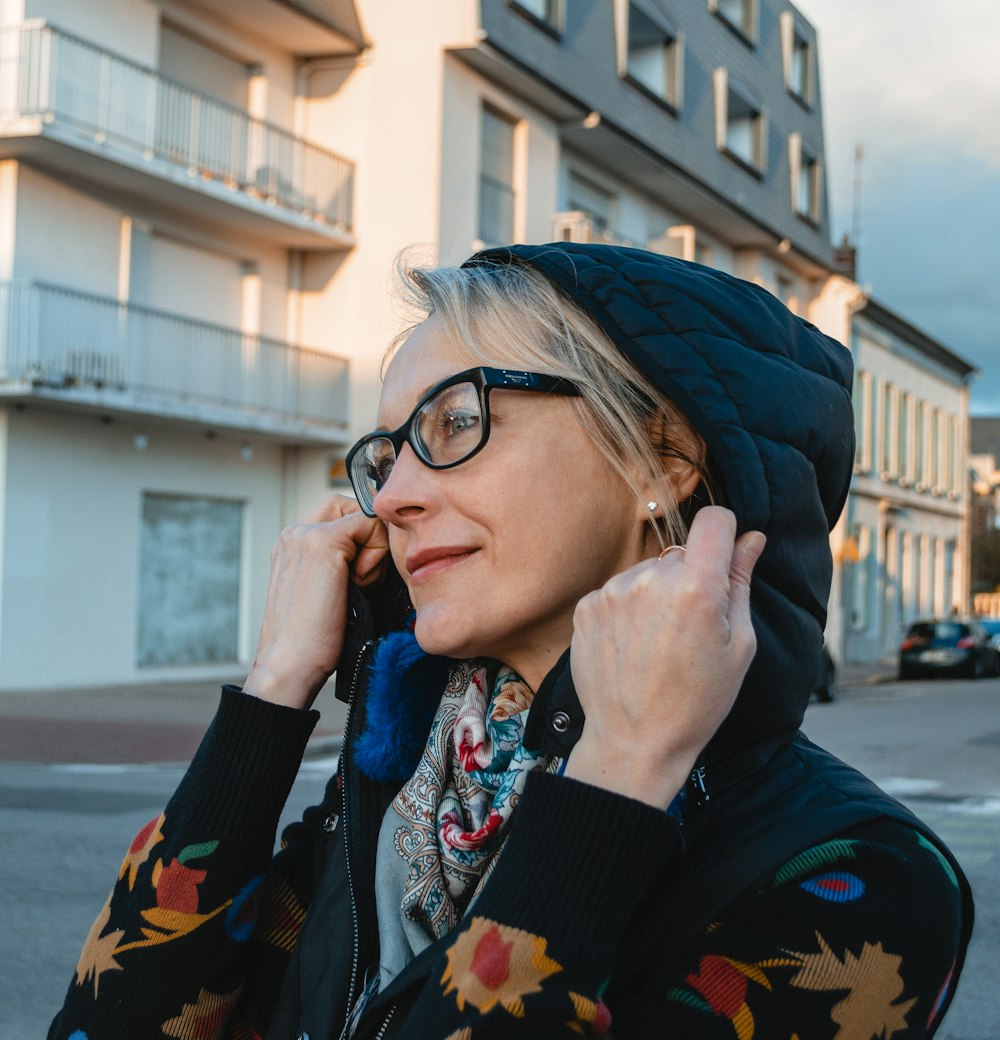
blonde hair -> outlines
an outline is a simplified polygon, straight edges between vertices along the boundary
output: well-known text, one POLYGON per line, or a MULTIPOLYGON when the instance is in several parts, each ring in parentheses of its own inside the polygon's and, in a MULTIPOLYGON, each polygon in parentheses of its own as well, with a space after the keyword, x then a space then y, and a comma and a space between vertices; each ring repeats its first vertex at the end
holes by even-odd
POLYGON ((570 379, 583 395, 571 400, 582 427, 644 509, 648 499, 656 502, 658 515, 648 517, 661 546, 685 542, 687 529, 663 461, 674 457, 695 466, 706 485, 705 446, 684 415, 624 357, 594 320, 551 282, 531 267, 514 263, 465 267, 419 267, 409 265, 404 256, 397 265, 403 298, 420 316, 392 343, 389 354, 421 320, 433 315, 442 323, 457 349, 475 364, 509 366, 570 379))

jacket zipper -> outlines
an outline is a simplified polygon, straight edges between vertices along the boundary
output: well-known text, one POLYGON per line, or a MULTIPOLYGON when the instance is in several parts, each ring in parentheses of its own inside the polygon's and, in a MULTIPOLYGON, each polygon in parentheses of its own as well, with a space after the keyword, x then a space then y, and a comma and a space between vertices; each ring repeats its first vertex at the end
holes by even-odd
POLYGON ((378 1033, 375 1038, 375 1040, 382 1040, 394 1015, 397 1005, 392 1004, 384 1020, 378 1033))
MULTIPOLYGON (((342 747, 341 767, 343 776, 342 813, 347 874, 351 904, 353 935, 353 948, 351 977, 347 1007, 347 1018, 340 1034, 341 1040, 344 1036, 352 1018, 359 962, 359 921, 351 865, 349 843, 350 814, 348 804, 350 786, 347 777, 348 757, 344 752, 346 748, 342 747)), ((373 640, 368 640, 363 645, 357 659, 351 685, 345 727, 345 746, 350 737, 350 728, 356 694, 361 671, 368 652, 374 645, 373 640)))
POLYGON ((706 766, 700 766, 693 770, 690 776, 691 783, 696 793, 697 803, 699 806, 710 801, 710 796, 705 783, 706 766))

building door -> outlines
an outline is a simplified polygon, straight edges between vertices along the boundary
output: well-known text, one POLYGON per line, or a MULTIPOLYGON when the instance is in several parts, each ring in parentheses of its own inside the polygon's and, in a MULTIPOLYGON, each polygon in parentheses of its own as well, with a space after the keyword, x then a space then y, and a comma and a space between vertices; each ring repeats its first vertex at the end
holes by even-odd
POLYGON ((148 493, 143 494, 140 548, 138 666, 163 666, 238 661, 239 604, 243 507, 241 502, 148 493))

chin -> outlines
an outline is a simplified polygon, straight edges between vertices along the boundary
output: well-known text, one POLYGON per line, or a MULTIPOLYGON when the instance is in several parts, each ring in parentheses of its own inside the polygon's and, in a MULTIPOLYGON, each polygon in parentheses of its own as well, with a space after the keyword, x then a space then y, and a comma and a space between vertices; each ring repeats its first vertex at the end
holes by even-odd
POLYGON ((466 611, 435 603, 423 607, 418 607, 414 629, 414 634, 421 649, 430 654, 462 659, 490 656, 486 640, 477 634, 477 627, 466 611))

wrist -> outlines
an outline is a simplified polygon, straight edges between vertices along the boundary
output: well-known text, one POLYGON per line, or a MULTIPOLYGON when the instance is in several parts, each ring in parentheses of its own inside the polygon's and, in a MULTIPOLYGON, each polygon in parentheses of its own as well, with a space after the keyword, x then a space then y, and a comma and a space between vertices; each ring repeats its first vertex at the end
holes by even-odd
POLYGON ((317 695, 324 682, 326 677, 307 676, 301 669, 284 668, 262 663, 255 660, 243 685, 243 692, 264 701, 295 708, 309 708, 317 695))
POLYGON ((645 803, 665 811, 686 783, 695 764, 697 754, 677 753, 664 756, 643 754, 641 749, 629 748, 623 753, 613 751, 606 742, 587 741, 586 731, 571 753, 564 772, 565 776, 645 803))

